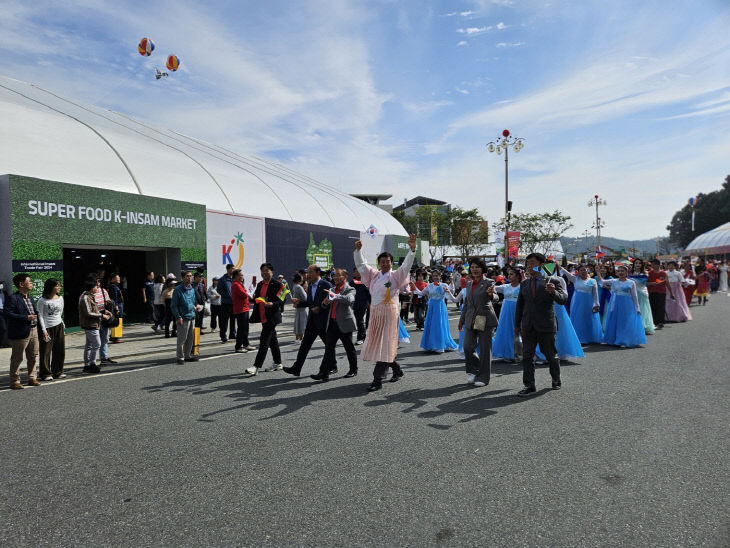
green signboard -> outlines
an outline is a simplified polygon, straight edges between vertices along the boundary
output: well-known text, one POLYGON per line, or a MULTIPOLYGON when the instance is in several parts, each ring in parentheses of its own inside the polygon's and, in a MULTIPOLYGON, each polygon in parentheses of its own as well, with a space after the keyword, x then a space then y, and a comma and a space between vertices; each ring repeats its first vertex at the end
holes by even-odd
POLYGON ((9 174, 10 247, 13 273, 26 272, 32 275, 36 284, 35 293, 42 291, 39 283, 51 277, 63 280, 63 248, 73 246, 93 246, 103 249, 112 247, 157 248, 178 248, 183 262, 206 261, 206 213, 204 205, 19 176, 9 174))

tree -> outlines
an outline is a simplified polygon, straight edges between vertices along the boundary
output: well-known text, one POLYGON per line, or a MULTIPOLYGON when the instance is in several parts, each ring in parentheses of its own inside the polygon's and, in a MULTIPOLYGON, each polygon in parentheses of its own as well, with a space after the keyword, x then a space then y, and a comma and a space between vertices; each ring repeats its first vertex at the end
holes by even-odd
POLYGON ((425 240, 429 242, 429 251, 433 260, 442 259, 446 250, 451 244, 451 210, 442 206, 428 205, 421 205, 414 208, 415 215, 407 216, 404 211, 394 211, 393 215, 404 227, 410 233, 416 234, 419 240, 425 240))
POLYGON ((721 189, 707 194, 701 193, 697 195, 697 202, 694 208, 695 212, 695 229, 693 233, 691 220, 692 214, 692 207, 688 204, 674 214, 670 223, 667 227, 669 239, 683 250, 696 237, 725 223, 730 220, 730 175, 727 175, 721 189))
POLYGON ((480 254, 488 243, 489 234, 487 221, 480 216, 476 208, 467 210, 456 207, 451 209, 451 244, 459 249, 460 257, 467 258, 480 254))
MULTIPOLYGON (((569 216, 563 215, 559 210, 551 212, 534 214, 526 213, 512 215, 510 219, 509 230, 520 232, 520 248, 523 252, 530 253, 537 252, 546 253, 565 232, 573 227, 569 216)), ((498 230, 504 230, 504 219, 497 223, 498 230)))

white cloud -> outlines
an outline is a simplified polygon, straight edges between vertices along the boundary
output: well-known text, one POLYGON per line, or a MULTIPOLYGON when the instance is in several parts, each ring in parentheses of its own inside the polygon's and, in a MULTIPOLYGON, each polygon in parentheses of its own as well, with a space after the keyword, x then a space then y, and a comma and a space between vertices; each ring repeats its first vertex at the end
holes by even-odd
POLYGON ((457 46, 460 47, 468 45, 468 42, 462 40, 457 43, 457 46))
POLYGON ((525 42, 518 41, 516 42, 501 42, 496 44, 497 49, 498 48, 506 48, 519 47, 525 44, 523 43, 525 42))
POLYGON ((493 27, 489 26, 485 26, 481 27, 476 27, 460 28, 456 31, 461 34, 465 34, 468 36, 472 36, 481 34, 489 31, 493 27))
POLYGON ((496 26, 497 29, 499 30, 503 30, 509 27, 502 22, 499 22, 496 26))

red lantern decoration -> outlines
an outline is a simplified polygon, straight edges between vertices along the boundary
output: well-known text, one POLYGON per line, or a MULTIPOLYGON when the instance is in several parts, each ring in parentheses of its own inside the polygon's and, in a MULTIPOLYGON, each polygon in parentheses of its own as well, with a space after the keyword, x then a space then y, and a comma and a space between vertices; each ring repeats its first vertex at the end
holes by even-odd
POLYGON ((502 133, 503 137, 508 138, 510 134, 510 131, 508 129, 504 129, 502 133))

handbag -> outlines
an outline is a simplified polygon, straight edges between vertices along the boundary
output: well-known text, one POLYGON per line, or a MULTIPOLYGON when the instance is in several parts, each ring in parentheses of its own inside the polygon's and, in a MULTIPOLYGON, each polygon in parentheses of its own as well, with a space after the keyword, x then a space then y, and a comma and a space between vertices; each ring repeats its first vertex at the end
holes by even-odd
POLYGON ((111 318, 103 318, 101 322, 101 326, 110 328, 119 327, 120 319, 113 308, 108 308, 107 311, 111 314, 111 318))
POLYGON ((478 331, 483 331, 486 329, 487 315, 475 315, 472 325, 472 329, 478 331))

